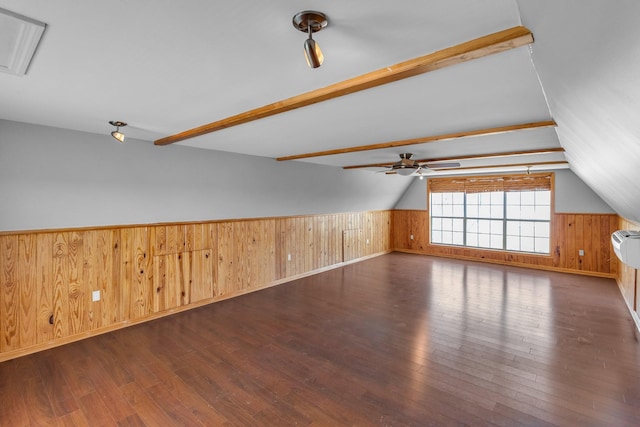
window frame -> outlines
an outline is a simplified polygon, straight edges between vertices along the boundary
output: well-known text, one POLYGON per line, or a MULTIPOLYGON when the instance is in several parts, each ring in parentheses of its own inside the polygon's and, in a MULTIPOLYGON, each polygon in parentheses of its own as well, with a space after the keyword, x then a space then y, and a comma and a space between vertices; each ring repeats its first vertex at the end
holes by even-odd
MULTIPOLYGON (((429 178, 427 185, 428 237, 429 245, 484 251, 495 251, 503 253, 514 253, 529 256, 552 257, 554 236, 555 198, 554 172, 533 174, 485 175, 458 177, 429 178), (453 217, 435 216, 436 219, 454 218, 462 220, 463 225, 462 232, 462 243, 447 243, 433 242, 432 193, 463 193, 463 217, 453 217), (548 224, 548 252, 538 252, 508 249, 508 224, 515 222, 524 222, 534 224, 541 223, 548 224), (534 191, 549 190, 549 219, 523 218, 509 218, 507 214, 508 204, 507 205, 508 193, 534 191), (502 248, 468 245, 468 224, 470 220, 475 221, 486 220, 491 221, 496 220, 502 223, 502 248), (472 218, 468 216, 468 194, 486 193, 492 191, 502 191, 502 214, 500 218, 493 218, 493 214, 486 218, 478 216, 472 218), (440 191, 433 191, 431 187, 437 187, 440 191), (483 188, 478 182, 488 184, 483 188), (549 181, 545 185, 544 180, 549 181)), ((535 251, 535 240, 533 249, 535 251)), ((536 239, 535 235, 531 238, 536 239)))

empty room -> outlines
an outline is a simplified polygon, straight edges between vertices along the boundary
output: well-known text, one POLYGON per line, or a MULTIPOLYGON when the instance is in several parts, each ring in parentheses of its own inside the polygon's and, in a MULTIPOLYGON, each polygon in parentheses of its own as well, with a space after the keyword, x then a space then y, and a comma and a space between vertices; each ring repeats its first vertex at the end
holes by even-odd
POLYGON ((547 0, 269 1, 96 2, 0 0, 0 426, 640 426, 640 125, 640 27, 640 3, 629 0, 547 0))

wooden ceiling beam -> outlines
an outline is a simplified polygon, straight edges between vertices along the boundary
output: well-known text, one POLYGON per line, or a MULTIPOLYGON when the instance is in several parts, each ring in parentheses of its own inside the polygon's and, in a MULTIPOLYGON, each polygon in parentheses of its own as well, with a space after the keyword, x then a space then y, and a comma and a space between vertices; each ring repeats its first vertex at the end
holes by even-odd
MULTIPOLYGON (((494 153, 448 157, 424 159, 417 159, 416 162, 421 163, 428 163, 450 161, 491 158, 516 156, 523 155, 545 154, 566 151, 561 147, 553 147, 555 148, 540 149, 516 151, 494 153)), ((385 163, 381 163, 358 165, 343 166, 343 169, 354 169, 374 167, 387 167, 396 162, 387 162, 385 163)))
POLYGON ((457 167, 437 169, 437 172, 444 171, 471 170, 476 169, 485 169, 513 167, 525 166, 527 167, 549 165, 568 165, 569 161, 550 161, 546 162, 516 163, 509 164, 489 165, 479 166, 457 167))
POLYGON ((315 90, 204 125, 179 133, 156 140, 154 145, 166 145, 281 113, 378 86, 464 62, 526 45, 533 42, 533 36, 529 29, 522 26, 518 26, 468 41, 424 56, 412 59, 315 90))
POLYGON ((489 135, 541 128, 557 126, 554 120, 497 127, 476 130, 451 133, 390 142, 344 148, 280 157, 275 160, 279 161, 296 160, 307 158, 349 153, 356 152, 421 144, 454 139, 459 139, 469 137, 489 135))

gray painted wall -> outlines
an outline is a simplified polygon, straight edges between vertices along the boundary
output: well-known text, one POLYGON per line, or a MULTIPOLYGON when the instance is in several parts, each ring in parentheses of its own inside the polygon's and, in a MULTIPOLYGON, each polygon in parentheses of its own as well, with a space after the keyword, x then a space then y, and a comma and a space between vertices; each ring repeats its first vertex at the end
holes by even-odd
POLYGON ((108 136, 0 120, 0 231, 8 231, 93 226, 299 215, 386 209, 392 209, 408 184, 408 180, 364 171, 345 171, 337 168, 297 162, 277 162, 271 159, 177 146, 158 147, 147 141, 128 139, 121 145, 108 136))
MULTIPOLYGON (((576 175, 570 169, 564 169, 555 171, 555 211, 559 213, 615 213, 607 204, 576 175)), ((395 209, 419 210, 423 210, 427 209, 427 205, 426 186, 427 180, 420 180, 416 178, 411 178, 413 182, 396 205, 395 209)))

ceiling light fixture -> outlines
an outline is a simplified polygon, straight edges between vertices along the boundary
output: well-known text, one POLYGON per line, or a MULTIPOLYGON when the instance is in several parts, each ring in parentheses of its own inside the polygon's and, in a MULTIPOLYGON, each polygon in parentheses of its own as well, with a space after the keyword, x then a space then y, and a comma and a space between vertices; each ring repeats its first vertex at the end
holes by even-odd
POLYGON ((120 143, 124 143, 125 135, 121 132, 119 131, 120 127, 128 126, 127 125, 127 123, 120 121, 109 121, 109 123, 113 126, 117 127, 116 131, 111 132, 112 137, 119 141, 120 143))
POLYGON ((308 34, 308 39, 305 41, 304 46, 305 57, 310 68, 317 68, 323 63, 324 57, 322 52, 319 46, 312 37, 312 33, 320 31, 327 26, 328 22, 326 15, 320 12, 314 11, 302 11, 293 16, 293 26, 299 30, 308 34))

